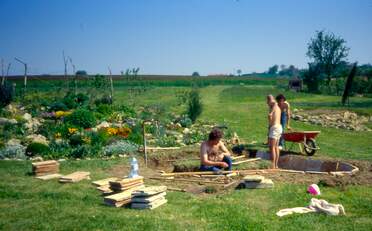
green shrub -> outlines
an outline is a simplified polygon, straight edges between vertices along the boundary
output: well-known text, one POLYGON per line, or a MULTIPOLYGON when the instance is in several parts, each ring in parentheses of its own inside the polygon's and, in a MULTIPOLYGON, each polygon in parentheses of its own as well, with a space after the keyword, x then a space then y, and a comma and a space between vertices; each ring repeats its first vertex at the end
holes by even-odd
POLYGON ((50 111, 67 111, 68 109, 68 108, 63 102, 55 101, 57 102, 53 102, 50 106, 50 111))
POLYGON ((66 117, 66 122, 67 122, 73 125, 84 128, 90 128, 96 125, 96 119, 93 114, 93 113, 85 109, 79 109, 77 110, 76 110, 70 115, 66 117))
POLYGON ((193 89, 190 93, 189 98, 187 110, 187 113, 192 122, 195 122, 197 118, 202 112, 202 105, 200 95, 198 90, 197 89, 193 89))
POLYGON ((97 112, 98 112, 104 115, 109 115, 113 113, 113 109, 112 109, 111 105, 103 104, 99 104, 101 105, 97 106, 97 112))
POLYGON ((136 152, 138 149, 138 145, 135 144, 127 140, 121 140, 104 147, 103 152, 106 156, 110 156, 120 154, 128 154, 136 152))
POLYGON ((78 146, 84 144, 83 137, 79 134, 75 134, 69 137, 69 142, 71 146, 78 146))
POLYGON ((80 145, 82 146, 78 146, 74 149, 72 151, 69 156, 73 158, 84 158, 89 156, 90 152, 91 151, 89 146, 87 145, 80 145))
POLYGON ((124 113, 124 115, 128 117, 132 117, 136 116, 135 110, 131 107, 126 105, 119 105, 121 106, 117 106, 115 109, 116 111, 120 111, 120 112, 124 113))
POLYGON ((112 98, 110 97, 111 96, 105 95, 100 98, 95 100, 95 102, 94 102, 96 106, 104 104, 105 105, 111 105, 112 103, 112 98))
POLYGON ((186 128, 187 127, 191 127, 192 123, 192 120, 188 117, 187 116, 183 116, 179 122, 181 125, 181 126, 186 128))
POLYGON ((29 156, 42 155, 47 154, 50 150, 48 146, 47 145, 35 142, 34 142, 30 144, 29 144, 26 149, 26 155, 29 156))
POLYGON ((89 101, 89 97, 86 95, 82 93, 78 93, 76 96, 74 93, 70 92, 68 92, 65 97, 64 97, 62 101, 69 109, 73 109, 84 105, 89 101))
POLYGON ((11 85, 6 82, 2 85, 0 87, 0 108, 2 108, 8 105, 12 102, 13 98, 13 91, 11 85))

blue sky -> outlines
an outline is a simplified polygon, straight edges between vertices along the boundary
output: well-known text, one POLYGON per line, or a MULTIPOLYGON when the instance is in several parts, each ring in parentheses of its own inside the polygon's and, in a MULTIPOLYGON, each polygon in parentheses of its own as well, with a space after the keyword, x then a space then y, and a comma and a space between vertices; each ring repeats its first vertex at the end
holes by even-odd
POLYGON ((12 62, 11 74, 21 74, 22 66, 15 61, 13 57, 18 57, 29 63, 31 74, 54 74, 63 73, 62 49, 71 58, 78 69, 86 70, 90 73, 106 73, 109 65, 115 74, 127 68, 140 67, 141 74, 191 74, 194 70, 204 75, 214 73, 231 73, 240 68, 244 73, 265 71, 272 64, 293 64, 299 67, 306 67, 309 60, 306 56, 307 43, 317 30, 328 30, 344 38, 351 49, 348 60, 352 62, 372 63, 372 0, 223 0, 4 0, 0 0, 0 58, 4 58, 6 62, 12 62))

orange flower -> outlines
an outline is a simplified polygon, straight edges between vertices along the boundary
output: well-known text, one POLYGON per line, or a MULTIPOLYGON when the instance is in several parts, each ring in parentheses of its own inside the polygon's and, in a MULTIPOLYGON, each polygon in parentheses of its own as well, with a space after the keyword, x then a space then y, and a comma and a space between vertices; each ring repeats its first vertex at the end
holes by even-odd
POLYGON ((123 138, 127 138, 131 132, 131 129, 127 127, 121 127, 123 128, 118 128, 118 130, 117 135, 123 137, 123 138))
POLYGON ((106 128, 108 129, 106 130, 109 135, 117 135, 118 131, 118 129, 116 128, 108 127, 110 128, 106 128))

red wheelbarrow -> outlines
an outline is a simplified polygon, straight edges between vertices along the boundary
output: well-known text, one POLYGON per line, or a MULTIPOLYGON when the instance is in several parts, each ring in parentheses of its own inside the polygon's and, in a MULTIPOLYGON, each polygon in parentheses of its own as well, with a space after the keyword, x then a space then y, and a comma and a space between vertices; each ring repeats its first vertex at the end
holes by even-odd
POLYGON ((298 131, 296 132, 291 132, 283 133, 283 139, 286 141, 290 142, 299 143, 299 148, 300 146, 301 153, 303 153, 303 149, 307 155, 310 156, 314 155, 316 151, 320 149, 316 143, 315 138, 320 132, 321 131, 298 131))

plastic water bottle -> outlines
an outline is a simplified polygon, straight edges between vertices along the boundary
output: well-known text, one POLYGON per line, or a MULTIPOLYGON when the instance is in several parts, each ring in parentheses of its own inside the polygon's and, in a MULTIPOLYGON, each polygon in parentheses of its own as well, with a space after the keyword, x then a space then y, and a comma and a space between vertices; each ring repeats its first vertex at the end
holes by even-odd
POLYGON ((128 177, 131 178, 138 177, 138 173, 139 167, 137 159, 134 156, 131 161, 131 169, 128 177))

